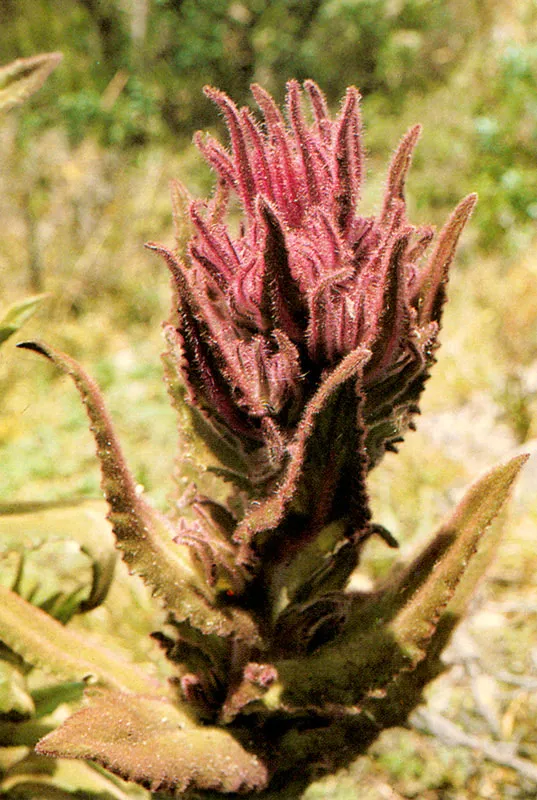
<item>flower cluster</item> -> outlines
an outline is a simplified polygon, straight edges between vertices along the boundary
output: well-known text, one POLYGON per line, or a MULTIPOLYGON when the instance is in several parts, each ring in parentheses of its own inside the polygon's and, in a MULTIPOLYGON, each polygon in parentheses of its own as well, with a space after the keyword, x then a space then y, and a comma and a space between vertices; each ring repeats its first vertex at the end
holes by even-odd
POLYGON ((427 261, 422 257, 435 236, 433 228, 412 226, 407 218, 403 187, 421 127, 415 125, 401 140, 390 166, 381 214, 368 218, 358 213, 365 165, 358 90, 350 86, 336 119, 330 117, 324 96, 312 80, 304 83, 311 111, 306 116, 302 89, 295 80, 288 82, 285 117, 267 91, 256 85, 251 89, 264 118, 259 122, 247 107, 239 109, 224 93, 209 87, 204 92, 223 112, 231 142, 230 152, 211 136, 196 135, 196 144, 219 178, 211 201, 192 201, 184 187, 174 184, 175 204, 188 220, 178 235, 180 245, 174 253, 154 243, 148 246, 163 253, 173 276, 177 303, 168 329, 169 359, 187 387, 189 404, 202 417, 211 442, 227 442, 215 450, 225 467, 230 467, 229 450, 233 450, 232 468, 257 498, 279 495, 256 515, 254 510, 235 536, 240 540, 276 526, 290 507, 315 519, 314 530, 336 518, 350 518, 354 536, 369 523, 364 477, 388 449, 394 450, 419 409, 418 401, 434 357, 449 268, 460 233, 475 204, 475 194, 462 201, 442 230, 427 261), (229 198, 238 197, 243 214, 235 234, 230 223, 229 198))
POLYGON ((208 87, 205 92, 222 109, 231 139, 231 153, 212 137, 196 136, 197 145, 218 176, 218 188, 211 202, 192 201, 189 212, 193 233, 184 256, 164 251, 175 281, 179 301, 175 345, 191 401, 208 412, 232 433, 256 447, 263 446, 278 465, 299 415, 328 371, 359 347, 368 353, 359 378, 367 424, 378 432, 369 431, 369 467, 402 435, 416 404, 435 350, 448 270, 461 231, 476 201, 473 194, 460 204, 439 237, 430 259, 419 269, 419 262, 434 236, 432 227, 413 227, 406 217, 404 183, 421 127, 413 127, 401 141, 390 167, 382 211, 376 218, 359 215, 364 159, 358 90, 350 86, 338 117, 331 119, 322 93, 312 80, 304 83, 311 107, 311 122, 305 117, 299 83, 288 82, 285 117, 265 89, 254 85, 251 90, 264 116, 261 124, 247 107, 239 109, 224 93, 208 87), (233 236, 225 218, 230 191, 238 195, 244 214, 238 234, 233 236))

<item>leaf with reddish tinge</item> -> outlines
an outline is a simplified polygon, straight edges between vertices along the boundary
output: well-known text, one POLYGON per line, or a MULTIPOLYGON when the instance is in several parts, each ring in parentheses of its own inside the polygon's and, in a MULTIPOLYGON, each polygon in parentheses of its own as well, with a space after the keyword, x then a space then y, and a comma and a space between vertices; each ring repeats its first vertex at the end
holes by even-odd
POLYGON ((197 725, 191 718, 166 701, 150 696, 105 693, 91 701, 90 705, 74 714, 59 728, 40 741, 36 748, 39 753, 56 757, 90 759, 125 779, 144 785, 154 792, 182 793, 188 789, 214 790, 226 793, 260 790, 267 784, 267 769, 256 756, 248 752, 226 731, 197 725))
POLYGON ((418 311, 419 319, 421 324, 431 321, 439 321, 446 296, 446 287, 449 269, 454 257, 459 238, 477 202, 477 194, 472 193, 461 201, 451 215, 439 234, 435 248, 419 277, 418 288, 414 301, 418 311))
POLYGON ((448 520, 442 525, 428 551, 438 553, 436 558, 419 557, 405 572, 395 589, 390 584, 385 594, 375 596, 369 607, 350 617, 348 625, 337 644, 325 646, 311 656, 300 660, 288 660, 275 663, 281 682, 270 689, 270 703, 280 696, 288 706, 318 706, 324 702, 353 705, 361 702, 367 693, 386 687, 402 671, 412 669, 427 656, 427 649, 442 615, 456 596, 457 589, 487 530, 506 502, 514 482, 528 456, 522 455, 494 468, 471 487, 448 520), (369 618, 369 627, 364 630, 364 618, 369 618), (418 574, 417 565, 426 574, 418 574))
POLYGON ((238 527, 234 537, 244 548, 243 555, 247 561, 250 542, 255 535, 263 531, 274 529, 282 519, 293 497, 298 481, 303 470, 307 444, 314 433, 318 416, 334 392, 348 381, 357 378, 370 357, 370 351, 365 348, 358 348, 346 356, 321 384, 317 392, 306 407, 294 439, 288 448, 290 458, 286 473, 277 491, 266 500, 252 504, 244 519, 238 527))
POLYGON ((464 574, 478 552, 482 538, 508 498, 513 484, 528 455, 521 455, 504 464, 495 467, 471 486, 451 516, 441 527, 435 537, 436 542, 452 538, 453 542, 432 566, 428 578, 419 587, 407 604, 396 617, 390 628, 405 648, 412 647, 417 649, 418 659, 422 656, 441 614, 454 596, 464 574))
POLYGON ((398 205, 405 202, 404 195, 405 182, 410 166, 413 152, 421 133, 421 125, 416 125, 409 129, 401 140, 392 159, 389 170, 387 182, 387 189, 384 201, 381 219, 383 223, 387 224, 398 205))
POLYGON ((102 473, 102 487, 110 509, 108 517, 112 525, 118 547, 131 571, 138 575, 160 596, 164 598, 170 611, 179 619, 188 619, 206 633, 214 633, 224 636, 236 634, 246 638, 255 639, 256 635, 253 623, 247 614, 232 610, 225 612, 213 606, 214 592, 206 583, 202 571, 195 562, 188 547, 174 542, 175 531, 169 519, 152 507, 140 494, 126 463, 112 423, 97 385, 74 360, 44 344, 36 342, 24 342, 17 346, 39 353, 50 360, 73 380, 83 400, 90 420, 102 473))

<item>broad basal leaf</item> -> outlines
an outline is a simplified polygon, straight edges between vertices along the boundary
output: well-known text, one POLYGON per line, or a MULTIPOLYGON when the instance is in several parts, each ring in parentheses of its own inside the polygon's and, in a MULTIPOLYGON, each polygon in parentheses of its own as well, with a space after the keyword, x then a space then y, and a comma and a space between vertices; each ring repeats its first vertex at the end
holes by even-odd
POLYGON ((257 757, 249 753, 227 732, 213 727, 203 727, 196 724, 185 714, 169 703, 156 697, 107 692, 92 700, 89 706, 77 712, 59 728, 41 740, 36 749, 42 754, 67 758, 77 758, 93 760, 123 778, 143 785, 155 792, 181 793, 187 789, 214 790, 226 793, 259 790, 267 783, 267 769, 257 757))

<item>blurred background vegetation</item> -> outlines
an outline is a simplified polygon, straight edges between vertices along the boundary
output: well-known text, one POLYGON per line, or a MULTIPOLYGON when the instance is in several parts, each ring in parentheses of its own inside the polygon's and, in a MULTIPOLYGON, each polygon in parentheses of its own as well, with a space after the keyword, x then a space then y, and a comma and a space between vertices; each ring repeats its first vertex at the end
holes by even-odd
MULTIPOLYGON (((196 195, 209 192, 213 178, 190 143, 194 130, 208 127, 223 133, 215 109, 200 92, 205 83, 217 85, 240 103, 249 103, 249 83, 259 81, 282 100, 286 79, 312 77, 324 89, 334 110, 349 83, 362 91, 368 167, 364 214, 379 209, 389 155, 406 128, 418 121, 425 126, 407 185, 411 220, 440 224, 463 194, 477 190, 481 198, 454 265, 438 367, 429 385, 419 430, 374 473, 372 487, 377 517, 401 540, 404 554, 420 536, 426 536, 453 502, 459 488, 492 463, 520 448, 537 450, 537 140, 537 3, 533 0, 60 0, 0 0, 0 63, 46 51, 62 50, 65 60, 26 107, 3 115, 0 126, 0 295, 2 307, 33 293, 49 293, 22 335, 43 337, 81 360, 102 385, 138 480, 161 506, 171 490, 177 427, 161 381, 159 325, 169 310, 168 280, 161 262, 142 248, 146 239, 173 241, 168 180, 179 177, 196 195)), ((537 470, 529 464, 496 565, 452 654, 453 667, 431 692, 430 707, 472 736, 489 740, 529 761, 537 759, 537 659, 536 498, 531 489, 537 470)), ((83 410, 72 388, 48 366, 14 350, 10 340, 0 355, 0 503, 99 497, 99 476, 83 410)), ((478 749, 399 730, 380 738, 372 760, 360 760, 352 771, 309 790, 308 799, 335 797, 369 800, 419 797, 428 800, 536 796, 537 781, 478 749)), ((367 583, 390 554, 373 544, 361 579, 367 583)))

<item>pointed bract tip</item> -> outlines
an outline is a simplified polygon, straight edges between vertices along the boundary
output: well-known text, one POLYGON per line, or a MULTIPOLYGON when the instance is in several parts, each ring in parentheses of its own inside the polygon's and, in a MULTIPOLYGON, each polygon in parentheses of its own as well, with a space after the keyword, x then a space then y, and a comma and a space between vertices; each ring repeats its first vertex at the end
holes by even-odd
POLYGON ((215 95, 219 95, 224 94, 218 89, 208 84, 206 84, 203 88, 203 92, 208 98, 213 99, 215 95))
POLYGON ((300 84, 297 79, 293 78, 289 79, 286 83, 286 87, 288 91, 293 90, 293 91, 298 90, 299 94, 301 90, 301 88, 300 84))
POLYGON ((223 110, 233 111, 233 112, 237 113, 237 108, 235 104, 225 92, 209 85, 205 85, 203 89, 205 96, 220 107, 223 110))
POLYGON ((346 106, 347 102, 353 109, 358 104, 362 98, 362 96, 358 88, 352 85, 347 87, 345 97, 343 102, 346 106))
POLYGON ((50 360, 52 360, 52 355, 50 350, 45 344, 38 341, 24 341, 16 344, 16 347, 22 349, 34 352, 44 356, 45 357, 50 360))
POLYGON ((197 148, 201 150, 203 145, 204 132, 200 130, 198 130, 193 134, 193 138, 192 139, 193 143, 197 148))
POLYGON ((60 51, 53 51, 53 52, 41 54, 35 57, 36 59, 40 58, 47 61, 56 63, 56 64, 60 63, 63 59, 63 53, 60 51))
POLYGON ((145 243, 144 247, 149 250, 156 252, 163 257, 173 278, 177 280, 182 285, 183 279, 181 268, 181 263, 171 250, 160 244, 159 243, 150 241, 145 243))
POLYGON ((267 99, 274 103, 274 106, 277 107, 270 93, 262 86, 258 83, 252 83, 250 86, 251 93, 256 101, 260 98, 263 99, 267 99))
POLYGON ((462 232, 477 203, 478 196, 477 193, 471 193, 460 201, 454 210, 440 234, 439 242, 445 237, 450 242, 453 238, 453 247, 455 247, 458 241, 458 238, 462 232))
POLYGON ((147 249, 172 258, 176 260, 172 252, 168 248, 161 244, 157 242, 150 241, 143 244, 146 249, 147 249))
POLYGON ((29 68, 42 65, 47 67, 47 73, 50 73, 63 59, 63 52, 58 51, 47 53, 42 53, 26 58, 17 59, 16 61, 11 64, 7 65, 7 69, 11 66, 17 66, 29 68))
POLYGON ((408 158, 411 156, 415 148, 423 130, 422 125, 419 123, 409 128, 402 138, 398 149, 408 158))
POLYGON ((150 241, 144 243, 144 248, 152 251, 164 256, 164 257, 168 264, 170 259, 171 259, 175 262, 176 259, 171 251, 163 245, 158 242, 150 241))
POLYGON ((399 165, 399 162, 401 158, 405 159, 410 159, 423 130, 422 125, 418 123, 407 130, 401 139, 396 149, 394 159, 393 165, 398 165, 400 170, 404 164, 404 175, 406 176, 410 162, 404 161, 399 165))
POLYGON ((506 462, 505 466, 511 465, 513 470, 516 475, 519 471, 529 459, 532 453, 522 453, 510 460, 511 461, 506 462))
POLYGON ((475 192, 471 193, 462 200, 459 205, 455 211, 455 213, 459 212, 463 212, 469 216, 473 211, 478 201, 478 194, 475 192))

